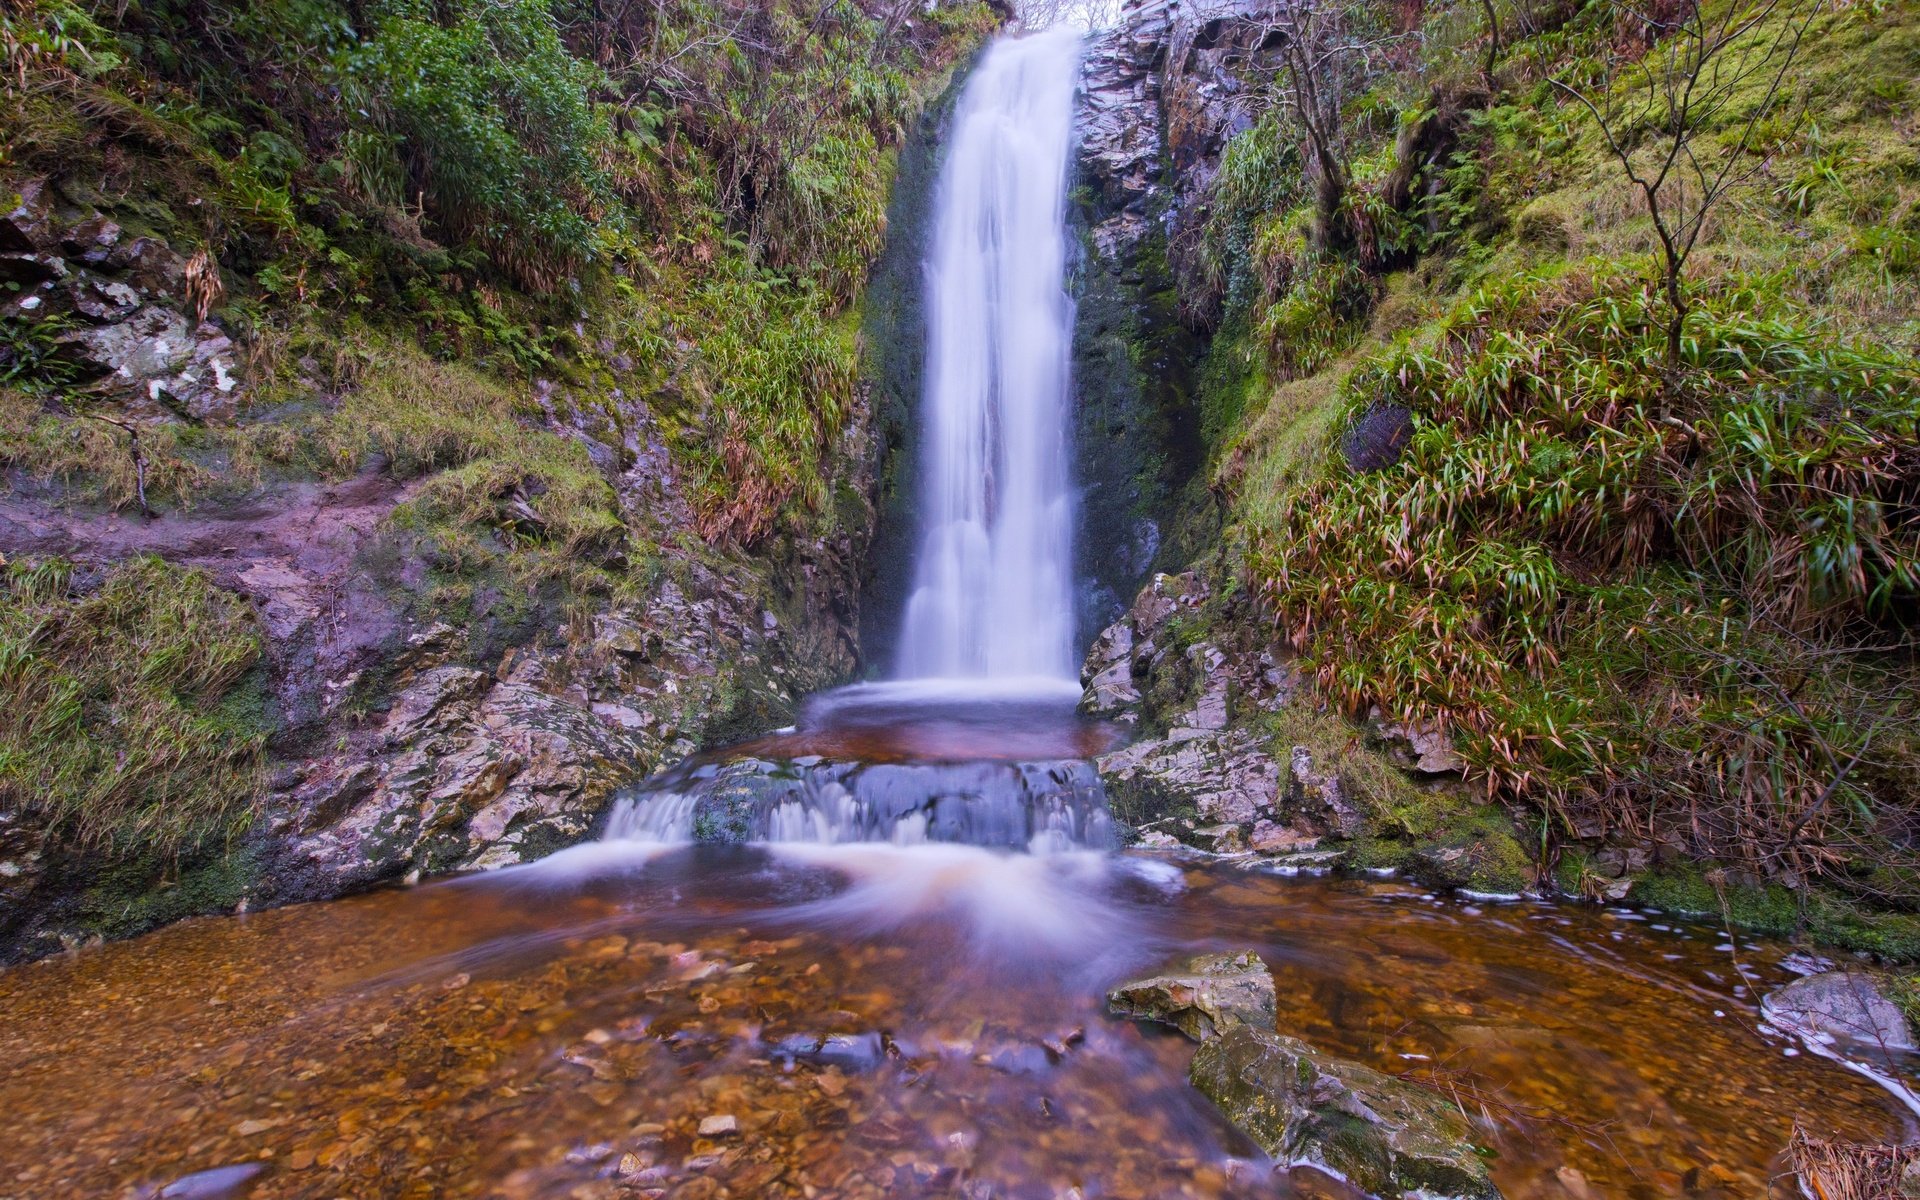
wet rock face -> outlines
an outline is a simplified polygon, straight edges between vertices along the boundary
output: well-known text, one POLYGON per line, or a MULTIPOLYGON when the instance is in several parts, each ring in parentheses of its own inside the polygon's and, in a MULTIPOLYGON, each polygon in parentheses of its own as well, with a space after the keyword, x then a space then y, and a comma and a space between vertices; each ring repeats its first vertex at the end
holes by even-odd
POLYGON ((1444 1097, 1358 1064, 1324 1055, 1301 1040, 1238 1023, 1200 1045, 1191 1068, 1190 1079, 1236 1125, 1279 1162, 1320 1166, 1374 1196, 1418 1195, 1436 1200, 1498 1200, 1500 1194, 1474 1147, 1473 1129, 1444 1097))
POLYGON ((1233 954, 1198 955, 1155 976, 1125 983, 1107 993, 1108 1010, 1119 1016, 1157 1021, 1174 1027, 1197 1041, 1205 1041, 1238 1024, 1270 1031, 1277 1015, 1274 978, 1262 960, 1249 950, 1233 954))
POLYGON ((1764 998, 1761 1011, 1768 1022, 1806 1037, 1840 1043, 1848 1047, 1881 1052, 1913 1052, 1916 1048, 1913 1032, 1902 1010, 1882 991, 1873 977, 1863 971, 1831 971, 1802 978, 1764 998))
POLYGON ((1276 710, 1293 699, 1299 681, 1268 653, 1188 639, 1210 594, 1204 581, 1194 573, 1154 576, 1125 617, 1097 638, 1083 668, 1082 711, 1133 726, 1164 725, 1164 730, 1095 760, 1119 820, 1144 832, 1157 832, 1216 852, 1289 854, 1313 851, 1323 836, 1352 836, 1364 815, 1347 797, 1337 775, 1319 769, 1305 747, 1282 749, 1243 718, 1276 710))
POLYGON ((0 286, 0 318, 49 331, 56 356, 66 363, 78 381, 137 420, 206 419, 233 415, 243 392, 243 381, 232 341, 206 310, 218 290, 218 268, 203 255, 191 261, 157 238, 131 235, 110 219, 63 195, 46 181, 32 181, 21 188, 19 204, 0 216, 0 286))
MULTIPOLYGON (((399 655, 385 720, 352 736, 344 747, 301 763, 289 795, 275 802, 273 889, 281 897, 331 894, 406 874, 494 868, 532 860, 586 837, 622 784, 690 754, 737 701, 728 691, 742 682, 786 696, 788 634, 737 581, 695 570, 693 594, 669 580, 644 601, 597 614, 583 640, 509 649, 489 671, 469 664, 455 630, 443 625, 413 633, 399 655)), ((353 689, 336 688, 342 702, 353 689)))
POLYGON ((1250 126, 1243 73, 1270 74, 1269 48, 1261 44, 1265 16, 1273 11, 1271 0, 1233 0, 1197 7, 1170 0, 1137 0, 1126 7, 1121 22, 1097 36, 1084 55, 1079 136, 1080 168, 1094 193, 1100 217, 1092 224, 1092 241, 1100 255, 1119 262, 1132 257, 1161 222, 1177 225, 1195 221, 1230 137, 1250 126))
POLYGON ((1151 199, 1162 181, 1164 138, 1161 126, 1162 80, 1174 7, 1170 0, 1153 0, 1130 6, 1122 22, 1094 39, 1082 59, 1082 98, 1077 125, 1079 168, 1094 190, 1099 216, 1090 229, 1093 243, 1099 254, 1115 260, 1129 257, 1151 230, 1151 199))

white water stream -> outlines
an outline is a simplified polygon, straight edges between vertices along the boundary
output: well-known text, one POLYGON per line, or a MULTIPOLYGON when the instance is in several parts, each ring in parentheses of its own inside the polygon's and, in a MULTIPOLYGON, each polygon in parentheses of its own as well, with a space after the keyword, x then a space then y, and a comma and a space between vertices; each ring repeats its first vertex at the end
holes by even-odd
POLYGON ((1074 678, 1071 533, 1073 513, 1068 445, 1072 303, 1065 290, 1066 242, 1065 203, 1080 36, 1064 26, 994 43, 965 87, 938 186, 933 241, 927 262, 927 348, 921 488, 922 533, 896 670, 899 678, 1074 678))

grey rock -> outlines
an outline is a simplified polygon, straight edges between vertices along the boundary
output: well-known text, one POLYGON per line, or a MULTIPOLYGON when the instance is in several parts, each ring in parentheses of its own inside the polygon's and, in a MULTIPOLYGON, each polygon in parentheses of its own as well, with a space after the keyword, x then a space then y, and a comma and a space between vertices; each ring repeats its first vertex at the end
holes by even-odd
POLYGON ((18 202, 8 211, 0 216, 0 253, 15 254, 29 254, 52 249, 56 242, 44 180, 33 180, 22 185, 18 194, 18 202))
POLYGON ((1762 1015, 1773 1025, 1804 1036, 1832 1040, 1852 1048, 1908 1052, 1916 1050, 1912 1029, 1901 1009, 1885 994, 1873 976, 1865 972, 1841 970, 1806 976, 1763 998, 1762 1015))
POLYGON ((1372 732, 1404 766, 1419 773, 1429 775, 1451 774, 1464 771, 1466 763, 1456 750, 1451 737, 1444 728, 1434 723, 1405 721, 1387 721, 1376 708, 1368 717, 1372 732))
POLYGON ((1277 1006, 1274 979, 1264 962, 1252 951, 1194 956, 1155 975, 1123 983, 1107 994, 1108 1011, 1124 1017, 1152 1020, 1173 1026, 1198 1042, 1217 1037, 1232 1027, 1248 1025, 1269 1032, 1275 1023, 1277 1006))
POLYGON ((1290 751, 1288 775, 1280 809, 1288 816, 1305 820, 1341 836, 1350 837, 1360 832, 1365 822, 1365 812, 1350 800, 1337 773, 1319 769, 1310 751, 1304 746, 1293 746, 1290 751))

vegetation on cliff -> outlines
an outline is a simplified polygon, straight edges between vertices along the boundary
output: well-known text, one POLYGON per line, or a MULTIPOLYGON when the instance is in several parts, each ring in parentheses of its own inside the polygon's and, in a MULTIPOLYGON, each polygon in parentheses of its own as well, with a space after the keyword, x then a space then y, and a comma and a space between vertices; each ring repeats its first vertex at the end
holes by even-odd
POLYGON ((247 607, 196 572, 177 572, 155 558, 132 561, 92 581, 76 581, 73 565, 59 560, 7 566, 0 582, 0 684, 9 700, 0 713, 0 795, 10 809, 42 810, 67 840, 117 856, 155 851, 169 854, 242 831, 251 818, 264 760, 260 695, 245 682, 260 660, 261 640, 247 607))
MULTIPOLYGON (((1000 19, 985 6, 698 0, 608 7, 556 0, 426 5, 410 0, 141 1, 27 0, 0 10, 0 449, 9 516, 26 522, 0 609, 11 723, 0 736, 9 888, 57 890, 67 861, 126 866, 88 875, 112 893, 80 927, 118 932, 236 899, 247 868, 233 842, 270 791, 290 811, 302 784, 377 777, 372 729, 422 663, 452 657, 494 676, 517 650, 559 645, 585 664, 659 594, 677 615, 717 594, 783 643, 822 676, 844 667, 831 632, 790 627, 771 577, 810 546, 859 543, 864 504, 843 502, 848 479, 864 469, 854 305, 882 240, 894 156, 923 105, 1000 19), (314 576, 282 553, 256 587, 216 544, 235 528, 346 503, 365 523, 314 576), (149 904, 157 876, 208 861, 224 874, 173 906, 149 904), (378 607, 338 649, 314 648, 355 600, 345 575, 378 607), (205 571, 125 558, 131 546, 199 563, 205 571), (188 389, 169 371, 184 345, 202 379, 188 389), (168 639, 199 640, 212 657, 182 664, 168 639), (136 537, 113 536, 120 514, 149 522, 136 537)), ((788 693, 759 660, 662 699, 657 712, 566 710, 665 747, 788 693)), ((558 668, 541 684, 556 695, 577 683, 558 668)), ((51 902, 39 893, 13 907, 23 920, 51 902)), ((529 760, 488 742, 512 772, 529 760)))
POLYGON ((1710 894, 1801 897, 1787 907, 1838 940, 1905 956, 1920 946, 1893 913, 1920 909, 1912 836, 1920 746, 1913 617, 1920 592, 1920 168, 1905 114, 1920 85, 1920 13, 1908 2, 1811 5, 1672 4, 1649 16, 1606 4, 1496 4, 1316 9, 1344 32, 1323 64, 1338 96, 1299 96, 1289 60, 1249 65, 1272 82, 1267 109, 1229 145, 1203 221, 1177 249, 1192 320, 1216 327, 1204 404, 1218 487, 1232 495, 1235 543, 1278 636, 1298 651, 1336 707, 1446 725, 1488 792, 1507 801, 1566 887, 1598 892, 1609 882, 1584 870, 1596 845, 1641 843, 1669 862, 1706 861, 1710 894), (1687 70, 1686 31, 1692 21, 1740 31, 1755 67, 1686 116, 1683 151, 1733 181, 1712 199, 1694 176, 1655 189, 1657 201, 1701 216, 1675 280, 1661 228, 1623 167, 1648 175, 1674 143, 1672 113, 1656 104, 1627 125, 1600 126, 1640 89, 1660 97, 1687 70))
MULTIPOLYGON (((984 8, 943 6, 931 14, 834 4, 742 6, 696 2, 608 11, 571 4, 166 3, 102 8, 39 0, 9 11, 0 30, 13 102, 0 122, 0 170, 10 182, 52 175, 69 194, 106 206, 122 224, 205 254, 204 308, 239 333, 255 376, 255 409, 362 382, 322 368, 358 352, 378 394, 385 352, 364 353, 370 338, 402 337, 436 358, 458 358, 513 393, 538 376, 566 383, 574 422, 618 435, 626 396, 648 399, 690 475, 701 533, 746 542, 823 513, 819 465, 852 408, 854 345, 833 323, 858 289, 882 235, 889 157, 928 85, 991 25, 984 8)), ((294 465, 317 437, 333 470, 349 469, 382 444, 342 445, 339 423, 270 413, 270 432, 213 430, 149 451, 166 471, 175 457, 203 461, 236 441, 243 464, 294 465)), ((10 390, 86 403, 44 348, 59 330, 10 321, 5 378, 10 390)), ((44 431, 6 446, 8 459, 32 469, 61 465, 44 431)), ((541 484, 551 472, 496 451, 486 459, 541 484)))

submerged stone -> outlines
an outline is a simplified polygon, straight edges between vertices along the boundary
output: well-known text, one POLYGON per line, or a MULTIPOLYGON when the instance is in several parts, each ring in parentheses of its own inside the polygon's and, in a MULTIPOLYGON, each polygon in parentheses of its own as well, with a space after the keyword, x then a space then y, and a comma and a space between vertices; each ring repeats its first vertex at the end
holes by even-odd
POLYGON ((1118 1015, 1158 1021, 1173 1026, 1198 1041, 1211 1038, 1238 1024, 1272 1029, 1276 1015, 1275 981, 1265 963, 1250 950, 1232 954, 1197 955, 1164 973, 1120 985, 1107 994, 1109 1010, 1118 1015))
POLYGON ((1280 1163, 1318 1167, 1382 1198, 1418 1195, 1429 1200, 1500 1200, 1476 1147, 1471 1126, 1444 1097, 1361 1065, 1323 1054, 1308 1044, 1275 1031, 1276 999, 1273 975, 1255 952, 1197 956, 1161 974, 1120 985, 1107 994, 1110 1012, 1169 1024, 1201 1043, 1190 1070, 1190 1081, 1237 1126, 1280 1163))
POLYGON ((1238 1022, 1203 1042, 1192 1063, 1190 1081, 1266 1152, 1282 1163, 1312 1165, 1334 1173, 1372 1195, 1386 1197, 1417 1195, 1432 1200, 1499 1200, 1500 1194, 1474 1145, 1472 1127, 1443 1097, 1360 1065, 1323 1055, 1301 1040, 1238 1022))

